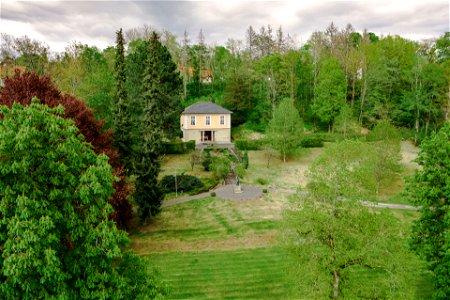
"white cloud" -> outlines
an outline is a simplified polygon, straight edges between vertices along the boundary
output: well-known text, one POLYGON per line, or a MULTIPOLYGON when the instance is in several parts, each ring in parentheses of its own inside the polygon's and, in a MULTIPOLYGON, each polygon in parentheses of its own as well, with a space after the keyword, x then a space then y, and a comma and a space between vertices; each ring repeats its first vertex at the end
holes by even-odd
POLYGON ((349 1, 229 1, 111 1, 7 1, 1 0, 1 31, 16 36, 26 35, 45 42, 55 51, 62 51, 67 43, 74 40, 103 48, 114 43, 115 31, 121 27, 126 30, 146 24, 159 29, 167 29, 181 38, 185 29, 189 32, 191 41, 196 43, 199 30, 203 29, 207 42, 224 44, 228 38, 244 39, 247 28, 251 24, 257 31, 262 26, 270 25, 275 29, 281 25, 285 34, 289 33, 305 42, 313 31, 325 29, 332 21, 341 28, 350 22, 358 32, 365 28, 377 34, 396 34, 412 39, 436 37, 449 30, 449 1, 390 0, 373 1, 369 0, 349 1))

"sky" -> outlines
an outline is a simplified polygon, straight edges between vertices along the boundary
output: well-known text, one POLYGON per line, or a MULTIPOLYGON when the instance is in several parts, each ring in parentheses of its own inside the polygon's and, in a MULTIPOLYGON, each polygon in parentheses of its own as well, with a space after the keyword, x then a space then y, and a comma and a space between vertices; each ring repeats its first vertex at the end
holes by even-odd
POLYGON ((16 37, 27 35, 29 37, 46 43, 52 51, 61 52, 70 43, 76 41, 103 49, 115 43, 115 31, 122 27, 124 31, 147 25, 159 30, 169 30, 181 40, 186 29, 192 42, 196 43, 201 28, 208 44, 224 45, 228 39, 245 39, 245 33, 250 25, 257 31, 260 27, 269 25, 276 30, 281 25, 284 34, 289 34, 298 45, 304 44, 314 31, 324 31, 331 21, 340 29, 351 23, 356 31, 361 32, 365 29, 380 36, 395 35, 418 41, 435 38, 450 30, 449 0, 380 0, 334 1, 321 0, 305 1, 238 1, 234 0, 214 1, 48 1, 22 1, 0 0, 0 32, 12 35, 16 37))

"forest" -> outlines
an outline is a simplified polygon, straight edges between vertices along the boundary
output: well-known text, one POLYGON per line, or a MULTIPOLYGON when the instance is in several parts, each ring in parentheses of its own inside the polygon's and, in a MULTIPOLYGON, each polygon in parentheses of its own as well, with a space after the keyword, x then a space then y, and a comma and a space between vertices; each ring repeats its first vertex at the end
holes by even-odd
MULTIPOLYGON (((173 61, 180 77, 165 78, 172 86, 180 87, 175 116, 184 107, 201 100, 212 100, 234 112, 233 119, 234 126, 244 124, 251 129, 263 132, 277 104, 284 98, 291 98, 304 121, 311 125, 312 130, 333 130, 335 119, 348 106, 351 111, 351 115, 360 126, 371 129, 379 119, 388 119, 398 127, 408 129, 416 141, 442 125, 449 117, 449 32, 445 33, 435 41, 416 42, 397 36, 378 37, 374 33, 366 31, 359 33, 350 24, 341 30, 331 23, 325 30, 314 32, 304 45, 297 46, 289 35, 283 32, 280 26, 276 31, 269 25, 256 30, 251 26, 247 29, 243 40, 229 39, 225 45, 207 45, 202 29, 195 38, 186 33, 180 39, 167 31, 159 32, 160 42, 168 52, 164 59, 173 61)), ((105 119, 107 128, 111 127, 111 117, 115 94, 115 78, 114 74, 115 54, 114 47, 102 49, 76 42, 71 42, 63 53, 54 53, 42 42, 23 37, 13 37, 2 33, 1 66, 20 66, 42 75, 49 75, 60 90, 85 100, 94 111, 98 119, 105 119)), ((142 86, 141 79, 144 69, 146 45, 154 28, 145 26, 125 31, 126 57, 126 89, 134 110, 132 114, 139 115, 142 109, 142 86)), ((176 136, 178 125, 175 119, 172 129, 176 136)))
MULTIPOLYGON (((448 202, 450 91, 450 31, 433 40, 418 42, 395 36, 379 36, 366 30, 358 32, 350 25, 338 29, 332 22, 326 29, 313 33, 305 44, 297 45, 291 35, 269 25, 256 29, 249 25, 242 40, 229 39, 225 45, 207 45, 203 29, 193 38, 186 31, 182 37, 147 26, 115 32, 116 44, 105 49, 76 42, 69 43, 64 52, 56 53, 42 41, 2 34, 0 61, 0 296, 7 299, 62 298, 160 299, 167 292, 159 277, 149 270, 147 260, 129 250, 128 230, 150 226, 161 219, 166 193, 160 182, 177 180, 177 175, 161 179, 168 145, 180 143, 179 117, 184 108, 198 101, 212 101, 232 111, 232 133, 238 153, 193 151, 188 155, 191 171, 202 166, 209 177, 200 179, 181 173, 180 177, 200 187, 209 182, 205 191, 225 180, 230 173, 244 177, 250 159, 269 154, 254 173, 269 171, 272 157, 278 157, 282 167, 303 148, 325 148, 308 167, 308 183, 293 202, 301 208, 286 212, 289 246, 310 273, 297 270, 306 279, 298 286, 320 298, 371 295, 364 287, 353 288, 346 279, 357 279, 359 272, 383 283, 379 296, 400 295, 421 264, 411 250, 416 251, 434 274, 436 300, 448 297, 448 202), (402 140, 409 140, 422 148, 417 160, 419 168, 401 187, 409 203, 422 207, 412 229, 396 221, 390 213, 378 214, 359 204, 361 195, 378 199, 379 192, 395 180, 401 181, 400 149, 402 140), (263 138, 251 139, 243 131, 263 138), (318 250, 326 254, 320 258, 315 254, 318 250), (411 234, 408 248, 405 236, 411 234)), ((218 211, 213 215, 227 230, 227 238, 236 232, 218 211)), ((204 203, 213 212, 215 192, 204 203)), ((257 177, 254 182, 270 186, 266 178, 257 177)), ((135 234, 130 241, 139 240, 143 235, 135 234)))

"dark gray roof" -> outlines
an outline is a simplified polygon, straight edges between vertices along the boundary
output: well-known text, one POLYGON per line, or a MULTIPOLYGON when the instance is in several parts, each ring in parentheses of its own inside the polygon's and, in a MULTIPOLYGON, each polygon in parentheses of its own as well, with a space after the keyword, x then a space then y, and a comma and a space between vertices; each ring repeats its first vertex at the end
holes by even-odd
POLYGON ((183 114, 231 114, 232 112, 214 103, 210 102, 198 102, 193 104, 186 108, 183 112, 183 114))

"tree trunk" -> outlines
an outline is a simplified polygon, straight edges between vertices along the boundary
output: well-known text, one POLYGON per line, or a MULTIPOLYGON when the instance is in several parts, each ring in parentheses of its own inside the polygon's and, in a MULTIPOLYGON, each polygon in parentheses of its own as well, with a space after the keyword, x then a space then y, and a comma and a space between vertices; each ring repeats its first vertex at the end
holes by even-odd
POLYGON ((416 112, 415 129, 416 129, 414 142, 415 144, 416 145, 417 145, 419 130, 419 125, 420 127, 419 120, 419 110, 417 106, 416 112))
POLYGON ((334 299, 338 299, 339 297, 339 289, 340 279, 340 275, 338 271, 334 270, 333 275, 333 285, 332 298, 334 299))
POLYGON ((359 120, 360 126, 362 126, 362 122, 364 106, 364 102, 367 89, 367 80, 364 73, 364 78, 362 90, 361 95, 361 100, 360 113, 359 120))
POLYGON ((353 77, 352 84, 352 88, 351 103, 352 113, 353 111, 354 106, 355 92, 355 81, 356 83, 355 77, 353 77))

